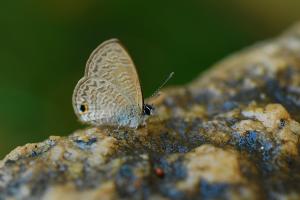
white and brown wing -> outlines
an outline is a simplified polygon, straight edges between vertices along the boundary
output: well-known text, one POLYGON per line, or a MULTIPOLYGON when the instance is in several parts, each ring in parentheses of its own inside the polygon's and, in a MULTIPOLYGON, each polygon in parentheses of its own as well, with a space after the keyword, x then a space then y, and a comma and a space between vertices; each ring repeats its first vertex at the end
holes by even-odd
POLYGON ((82 121, 97 125, 109 125, 124 126, 137 127, 141 120, 142 115, 143 99, 138 75, 133 62, 130 56, 118 40, 112 39, 100 44, 92 53, 86 64, 85 75, 78 83, 75 88, 73 96, 73 106, 76 113, 82 121))
POLYGON ((116 86, 117 88, 121 88, 123 93, 132 100, 133 103, 139 105, 142 111, 143 102, 143 98, 139 78, 134 64, 130 56, 126 50, 121 44, 118 39, 111 39, 106 41, 101 44, 93 51, 88 60, 86 65, 85 74, 86 77, 96 76, 104 80, 110 81, 112 85, 116 86))

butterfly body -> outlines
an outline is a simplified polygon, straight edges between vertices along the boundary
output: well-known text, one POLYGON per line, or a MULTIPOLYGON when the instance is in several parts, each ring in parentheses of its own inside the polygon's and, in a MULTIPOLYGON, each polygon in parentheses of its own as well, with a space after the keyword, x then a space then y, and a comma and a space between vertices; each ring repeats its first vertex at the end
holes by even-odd
POLYGON ((125 49, 117 39, 111 39, 99 45, 93 52, 87 62, 84 77, 79 80, 74 90, 73 97, 73 107, 76 114, 82 122, 88 123, 97 126, 111 126, 136 128, 144 121, 145 117, 149 111, 145 112, 144 109, 145 107, 138 75, 133 62, 131 58, 125 49))

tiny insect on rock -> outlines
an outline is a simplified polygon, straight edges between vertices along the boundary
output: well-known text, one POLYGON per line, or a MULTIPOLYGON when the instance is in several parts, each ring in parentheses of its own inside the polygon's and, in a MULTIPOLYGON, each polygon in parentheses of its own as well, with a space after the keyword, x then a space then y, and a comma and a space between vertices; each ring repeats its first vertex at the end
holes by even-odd
MULTIPOLYGON (((145 104, 143 97, 139 79, 135 66, 129 54, 117 39, 110 39, 99 45, 92 53, 87 62, 84 75, 79 81, 76 86, 73 93, 73 107, 76 114, 82 122, 97 126, 112 126, 136 128, 143 124, 147 116, 151 115, 153 111, 153 106, 145 104)), ((173 72, 164 83, 173 75, 173 72)))

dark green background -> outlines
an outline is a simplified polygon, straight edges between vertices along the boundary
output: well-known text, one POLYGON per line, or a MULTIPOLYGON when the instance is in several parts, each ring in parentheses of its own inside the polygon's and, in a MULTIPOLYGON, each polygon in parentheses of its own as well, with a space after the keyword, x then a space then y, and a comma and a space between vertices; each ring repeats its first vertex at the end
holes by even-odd
POLYGON ((67 135, 77 128, 82 127, 77 121, 72 109, 71 100, 73 89, 76 83, 83 74, 86 60, 93 49, 100 43, 107 39, 114 37, 119 38, 129 50, 138 68, 145 96, 150 95, 171 71, 175 71, 175 76, 168 84, 184 84, 195 78, 202 71, 225 56, 256 41, 274 36, 294 22, 300 17, 300 1, 278 1, 274 0, 258 1, 221 0, 209 1, 167 1, 85 0, 78 1, 72 0, 9 0, 0 2, 0 106, 0 158, 17 146, 30 142, 40 141, 51 135, 67 135))

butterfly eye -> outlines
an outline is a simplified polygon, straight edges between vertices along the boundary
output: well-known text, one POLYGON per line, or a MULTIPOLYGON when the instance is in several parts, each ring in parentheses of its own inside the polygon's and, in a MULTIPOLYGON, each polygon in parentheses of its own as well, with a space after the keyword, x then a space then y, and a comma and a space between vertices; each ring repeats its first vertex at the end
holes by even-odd
POLYGON ((81 104, 79 108, 79 110, 82 114, 83 113, 87 112, 88 108, 86 104, 81 104))

